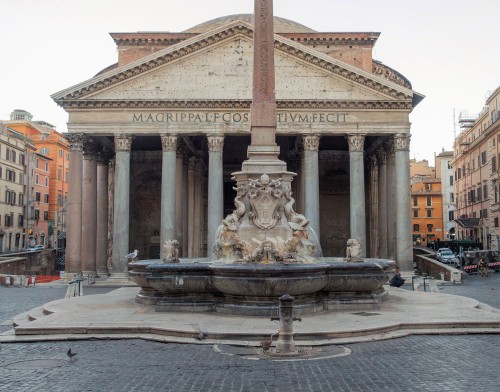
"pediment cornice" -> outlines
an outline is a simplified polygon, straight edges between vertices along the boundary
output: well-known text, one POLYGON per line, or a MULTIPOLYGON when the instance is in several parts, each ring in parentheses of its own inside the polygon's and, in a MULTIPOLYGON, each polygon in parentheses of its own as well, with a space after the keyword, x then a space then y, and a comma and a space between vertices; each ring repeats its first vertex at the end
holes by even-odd
MULTIPOLYGON (((239 35, 252 39, 253 35, 253 29, 251 25, 241 21, 236 21, 227 25, 196 36, 169 47, 131 63, 102 74, 79 84, 51 95, 53 99, 62 107, 74 107, 75 101, 83 99, 100 91, 155 69, 168 63, 192 54, 209 46, 214 45, 229 38, 239 35)), ((275 34, 275 49, 288 54, 345 79, 350 80, 386 96, 388 100, 402 100, 412 102, 413 91, 397 84, 337 60, 327 55, 283 37, 275 34)))
MULTIPOLYGON (((183 101, 167 100, 66 100, 64 107, 67 109, 226 109, 239 110, 250 109, 251 100, 181 100, 183 101)), ((395 101, 389 100, 385 101, 353 100, 335 101, 337 100, 277 100, 277 105, 278 109, 330 110, 369 110, 392 109, 411 110, 412 106, 411 101, 395 101)))

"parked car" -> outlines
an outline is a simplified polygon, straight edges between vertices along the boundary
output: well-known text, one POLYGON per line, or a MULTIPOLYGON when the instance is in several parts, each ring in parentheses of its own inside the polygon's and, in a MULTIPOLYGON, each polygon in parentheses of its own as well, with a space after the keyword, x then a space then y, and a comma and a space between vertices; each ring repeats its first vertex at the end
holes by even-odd
POLYGON ((35 245, 31 247, 26 248, 26 251, 31 252, 42 250, 44 247, 43 245, 39 244, 37 245, 35 245))
POLYGON ((436 259, 442 263, 451 265, 455 267, 457 267, 461 264, 459 260, 453 252, 448 248, 439 248, 436 254, 436 259))

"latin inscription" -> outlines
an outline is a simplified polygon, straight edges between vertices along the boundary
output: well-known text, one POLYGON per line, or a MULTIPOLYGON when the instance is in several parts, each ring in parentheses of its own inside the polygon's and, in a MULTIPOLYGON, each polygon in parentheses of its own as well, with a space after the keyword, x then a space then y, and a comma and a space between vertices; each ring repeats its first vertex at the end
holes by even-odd
MULTIPOLYGON (((162 112, 158 113, 132 113, 132 123, 226 123, 248 123, 250 114, 247 112, 162 112)), ((277 114, 277 119, 278 123, 344 123, 348 122, 348 113, 327 112, 309 113, 302 113, 286 112, 277 114)))

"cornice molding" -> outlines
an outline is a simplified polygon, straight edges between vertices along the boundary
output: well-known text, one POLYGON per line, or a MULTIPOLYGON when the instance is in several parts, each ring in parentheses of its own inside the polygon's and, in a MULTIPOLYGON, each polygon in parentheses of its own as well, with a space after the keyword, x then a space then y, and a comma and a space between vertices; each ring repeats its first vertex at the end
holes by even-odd
MULTIPOLYGON (((250 109, 251 100, 185 100, 179 101, 173 100, 169 101, 165 100, 158 101, 150 100, 69 100, 60 102, 61 106, 67 109, 250 109)), ((278 100, 277 105, 278 109, 319 109, 362 110, 412 110, 412 105, 411 101, 343 101, 321 100, 278 100)))
MULTIPOLYGON (((238 21, 206 34, 201 34, 122 67, 55 94, 51 97, 60 105, 64 107, 64 101, 79 99, 146 72, 168 63, 186 56, 231 37, 238 35, 242 35, 252 39, 253 35, 252 26, 244 22, 238 21)), ((383 78, 361 70, 300 44, 275 34, 274 45, 276 49, 314 65, 344 78, 355 82, 398 100, 412 100, 412 94, 411 90, 404 92, 383 83, 383 78)), ((389 82, 396 86, 395 82, 389 82)))

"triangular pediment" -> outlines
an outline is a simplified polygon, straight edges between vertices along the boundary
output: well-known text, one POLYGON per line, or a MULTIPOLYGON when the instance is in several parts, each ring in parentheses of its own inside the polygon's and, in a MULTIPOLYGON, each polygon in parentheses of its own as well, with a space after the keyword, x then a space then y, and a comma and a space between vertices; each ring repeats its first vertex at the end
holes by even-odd
MULTIPOLYGON (((253 35, 252 26, 244 22, 236 21, 222 27, 189 39, 134 62, 110 71, 53 95, 53 99, 63 106, 76 101, 164 101, 249 101, 252 95, 253 35)), ((315 50, 275 34, 276 96, 277 101, 353 101, 376 102, 404 101, 411 102, 414 91, 334 59, 315 50)))

